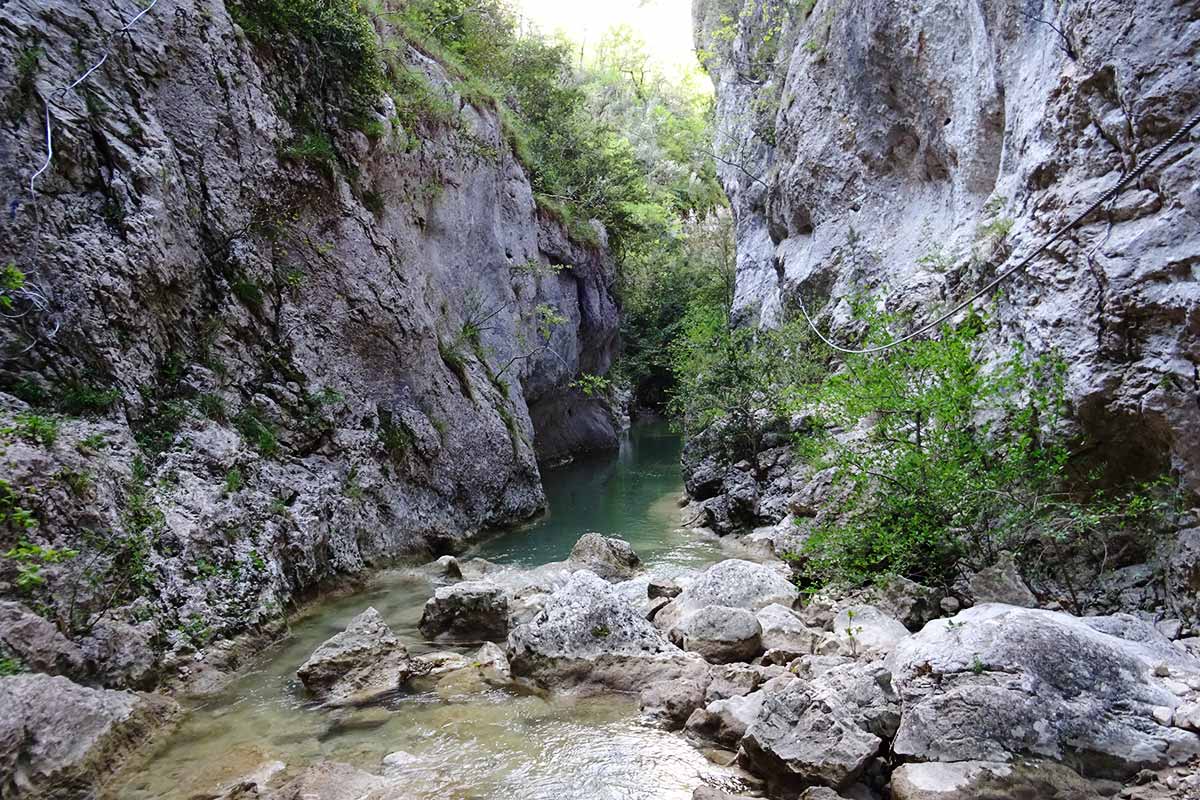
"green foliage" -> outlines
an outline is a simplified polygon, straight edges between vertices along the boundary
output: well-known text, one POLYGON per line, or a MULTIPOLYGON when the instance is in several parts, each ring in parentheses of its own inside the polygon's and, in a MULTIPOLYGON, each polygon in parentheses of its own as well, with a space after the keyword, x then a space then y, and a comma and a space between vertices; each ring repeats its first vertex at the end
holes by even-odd
POLYGON ((714 426, 721 431, 719 439, 729 460, 755 459, 761 450, 763 436, 776 420, 790 415, 790 405, 796 393, 818 382, 826 368, 806 327, 795 322, 770 331, 734 326, 724 305, 697 301, 684 314, 682 334, 673 347, 672 356, 677 385, 670 404, 688 434, 696 435, 714 426))
POLYGON ((23 539, 18 545, 3 554, 3 558, 13 561, 17 570, 16 587, 25 592, 31 592, 47 583, 42 569, 48 565, 55 565, 74 558, 79 555, 78 551, 34 544, 23 539))
POLYGON ((414 443, 413 435, 406 425, 389 411, 380 409, 380 423, 378 429, 378 435, 380 443, 391 459, 397 462, 402 461, 404 457, 411 449, 414 443))
POLYGON ((309 57, 298 75, 304 82, 302 89, 313 92, 314 96, 307 99, 314 105, 331 105, 351 113, 360 113, 369 108, 382 93, 384 84, 378 40, 373 24, 359 0, 237 0, 229 6, 235 20, 252 40, 261 46, 270 47, 286 62, 295 59, 297 50, 303 50, 309 57))
POLYGON ((23 673, 25 670, 24 666, 16 657, 0 656, 0 677, 7 677, 23 673))
POLYGON ((169 399, 156 402, 144 422, 139 428, 136 438, 143 450, 152 455, 158 455, 171 448, 175 440, 175 436, 191 413, 191 408, 185 400, 169 399))
POLYGON ((279 451, 279 443, 274 429, 258 410, 252 406, 245 406, 233 419, 234 426, 251 445, 262 455, 269 458, 276 456, 279 451))
POLYGON ((59 436, 61 423, 57 418, 33 413, 22 413, 15 416, 15 426, 8 428, 5 432, 16 435, 21 438, 48 448, 53 447, 59 436))
POLYGON ((15 488, 7 481, 0 479, 0 526, 21 533, 30 531, 36 528, 38 524, 37 520, 32 510, 26 507, 28 499, 21 491, 15 488))
POLYGON ((65 385, 60 392, 58 406, 63 413, 75 416, 97 415, 107 412, 122 396, 119 390, 111 387, 105 388, 92 384, 80 382, 72 382, 65 385))
POLYGON ((224 483, 224 494, 231 495, 238 493, 244 486, 244 479, 240 469, 235 467, 226 472, 224 483))
POLYGON ((612 381, 605 377, 587 373, 582 373, 572 382, 572 387, 583 393, 586 397, 601 397, 608 394, 612 387, 612 381))
POLYGON ((309 132, 301 136, 283 149, 282 155, 287 158, 308 163, 326 170, 331 169, 336 163, 337 158, 336 151, 329 137, 323 133, 317 132, 309 132))
POLYGON ((25 287, 26 283, 26 275, 16 267, 15 263, 11 262, 0 268, 0 313, 11 310, 14 305, 14 300, 25 287))

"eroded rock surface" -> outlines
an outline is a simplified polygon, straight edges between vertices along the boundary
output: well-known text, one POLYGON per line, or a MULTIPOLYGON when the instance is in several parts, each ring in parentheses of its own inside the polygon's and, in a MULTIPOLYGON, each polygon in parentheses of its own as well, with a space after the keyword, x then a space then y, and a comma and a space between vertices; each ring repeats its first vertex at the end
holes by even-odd
POLYGON ((1023 754, 1063 761, 1091 775, 1126 778, 1140 771, 1183 763, 1200 753, 1200 735, 1172 725, 1170 712, 1196 693, 1186 681, 1200 687, 1200 662, 1180 652, 1148 624, 1126 616, 1078 618, 1059 613, 986 604, 966 610, 950 620, 932 621, 918 634, 899 643, 887 662, 903 700, 903 715, 893 747, 899 756, 928 761, 1006 761, 1023 754))
POLYGON ((509 594, 504 588, 492 582, 485 581, 469 581, 437 588, 433 597, 428 600, 419 623, 419 627, 424 637, 432 639, 441 636, 474 640, 503 639, 509 631, 509 594))
POLYGON ((62 676, 32 674, 0 678, 0 797, 92 797, 100 780, 114 773, 135 748, 145 743, 156 730, 179 711, 174 702, 157 696, 83 687, 62 676))
POLYGON ((412 675, 421 672, 410 659, 406 649, 374 608, 369 608, 353 619, 346 629, 321 645, 296 672, 310 694, 330 705, 357 705, 379 701, 395 694, 412 675))
POLYGON ((639 691, 656 681, 679 679, 703 679, 709 669, 703 660, 676 647, 660 631, 620 597, 608 582, 586 570, 579 570, 548 599, 542 612, 530 622, 516 628, 508 637, 507 650, 514 675, 557 688, 582 690, 604 688, 620 691, 639 691))

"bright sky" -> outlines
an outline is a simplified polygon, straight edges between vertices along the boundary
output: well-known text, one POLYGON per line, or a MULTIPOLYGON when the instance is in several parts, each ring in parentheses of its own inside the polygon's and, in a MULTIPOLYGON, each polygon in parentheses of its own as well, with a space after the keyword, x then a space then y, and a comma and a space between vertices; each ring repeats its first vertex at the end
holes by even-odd
POLYGON ((515 0, 515 4, 542 32, 550 34, 561 31, 574 41, 592 45, 610 28, 623 24, 629 25, 644 39, 651 54, 664 67, 691 67, 695 65, 692 34, 691 0, 515 0))

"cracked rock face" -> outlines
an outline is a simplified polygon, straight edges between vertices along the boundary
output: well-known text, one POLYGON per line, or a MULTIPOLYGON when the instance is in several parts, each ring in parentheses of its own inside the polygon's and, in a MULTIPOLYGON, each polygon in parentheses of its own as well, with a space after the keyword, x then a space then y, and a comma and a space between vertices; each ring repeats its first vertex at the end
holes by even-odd
MULTIPOLYGON (((776 325, 799 297, 839 339, 854 340, 849 303, 855 292, 881 294, 888 309, 928 317, 1027 255, 1048 235, 1098 197, 1200 107, 1200 31, 1194 4, 1150 0, 1101 0, 1085 3, 936 0, 817 0, 807 15, 758 0, 696 0, 697 45, 708 50, 718 101, 720 173, 734 207, 738 248, 735 311, 745 319, 776 325), (768 59, 780 68, 765 76, 759 65, 768 59), (778 52, 762 53, 766 38, 778 52)), ((1178 146, 1115 202, 1005 285, 990 346, 998 354, 1020 340, 1034 352, 1058 351, 1069 368, 1067 388, 1076 421, 1113 477, 1153 475, 1172 468, 1192 491, 1200 490, 1200 408, 1196 404, 1200 310, 1195 255, 1200 246, 1200 197, 1194 192, 1200 163, 1190 146, 1178 146)))
POLYGON ((409 677, 418 671, 410 660, 406 649, 393 633, 376 609, 368 608, 352 620, 346 629, 321 645, 297 671, 297 675, 309 693, 329 705, 359 705, 384 699, 395 694, 409 677))
MULTIPOLYGON (((29 197, 29 174, 45 153, 41 97, 69 83, 123 19, 118 6, 86 0, 11 0, 0 7, 0 99, 9 122, 0 133, 0 267, 11 261, 48 300, 44 311, 18 304, 21 320, 0 326, 0 429, 73 380, 113 390, 103 408, 64 421, 56 443, 6 441, 0 471, 17 490, 37 496, 42 522, 33 543, 71 546, 79 529, 129 534, 130 495, 145 489, 145 506, 162 518, 148 562, 159 635, 174 649, 192 646, 184 631, 202 619, 206 636, 229 635, 274 617, 294 595, 387 558, 447 549, 479 530, 526 519, 544 505, 537 462, 616 445, 606 409, 568 387, 579 373, 604 374, 616 351, 618 320, 612 261, 603 246, 579 245, 536 207, 528 177, 507 145, 497 115, 464 102, 441 67, 414 48, 401 48, 400 59, 454 110, 450 124, 400 123, 388 97, 367 115, 380 136, 368 137, 332 108, 325 132, 336 155, 323 164, 286 155, 308 131, 285 111, 302 101, 306 52, 257 47, 233 21, 224 0, 182 0, 158 7, 114 43, 115 53, 79 92, 67 92, 52 105, 55 158, 29 197), (539 306, 552 306, 565 321, 554 328, 547 349, 527 357, 539 306), (469 342, 462 332, 485 317, 488 321, 469 342), (61 475, 89 475, 72 490, 61 475)), ((74 582, 65 566, 48 569, 51 584, 74 582)))
POLYGON ((1085 774, 1125 779, 1143 769, 1156 769, 1182 763, 1200 754, 1200 735, 1172 724, 1172 710, 1184 706, 1200 684, 1200 661, 1181 653, 1150 625, 1128 616, 1078 618, 1054 612, 991 604, 970 608, 950 620, 933 620, 918 634, 900 642, 886 662, 903 702, 902 720, 892 748, 899 756, 928 761, 1007 761, 1018 755, 1040 756, 1067 763, 1085 774))
POLYGON ((145 742, 157 728, 179 710, 174 702, 161 697, 82 687, 63 677, 32 674, 0 678, 0 796, 90 796, 99 780, 114 773, 134 748, 145 742))
POLYGON ((542 611, 530 622, 516 628, 508 637, 508 654, 514 676, 530 678, 541 684, 564 690, 594 690, 639 691, 657 681, 686 679, 706 682, 708 667, 702 659, 675 646, 605 580, 586 570, 579 570, 548 598, 542 611))

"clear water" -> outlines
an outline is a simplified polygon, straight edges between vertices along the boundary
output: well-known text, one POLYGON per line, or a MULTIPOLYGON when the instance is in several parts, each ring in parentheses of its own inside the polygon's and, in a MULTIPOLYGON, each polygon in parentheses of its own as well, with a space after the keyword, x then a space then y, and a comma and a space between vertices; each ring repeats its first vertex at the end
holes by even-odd
MULTIPOLYGON (((416 568, 382 572, 360 593, 323 603, 293 625, 290 637, 262 655, 260 669, 241 676, 225 693, 192 710, 174 735, 117 791, 120 798, 190 798, 212 792, 270 761, 284 762, 289 772, 321 760, 341 761, 379 774, 383 757, 399 750, 414 756, 391 788, 371 797, 413 800, 687 800, 701 783, 736 786, 734 774, 713 764, 682 738, 642 723, 635 698, 622 696, 580 698, 521 695, 475 686, 447 686, 397 699, 390 706, 335 712, 317 709, 305 701, 293 671, 323 642, 369 605, 377 608, 413 653, 430 651, 415 628, 424 602, 432 592, 431 581, 416 568)), ((577 537, 590 530, 629 539, 646 562, 664 570, 700 567, 721 557, 716 542, 678 528, 678 439, 658 426, 636 428, 618 458, 572 465, 545 475, 551 512, 544 520, 481 545, 476 554, 498 561, 529 566, 565 559, 577 537)))
POLYGON ((703 567, 721 558, 718 538, 680 528, 679 499, 683 493, 679 463, 681 440, 665 423, 636 425, 617 455, 583 459, 547 473, 544 480, 549 511, 533 523, 484 542, 469 553, 495 562, 531 566, 565 560, 581 534, 591 531, 628 540, 647 565, 667 574, 674 569, 703 567))

